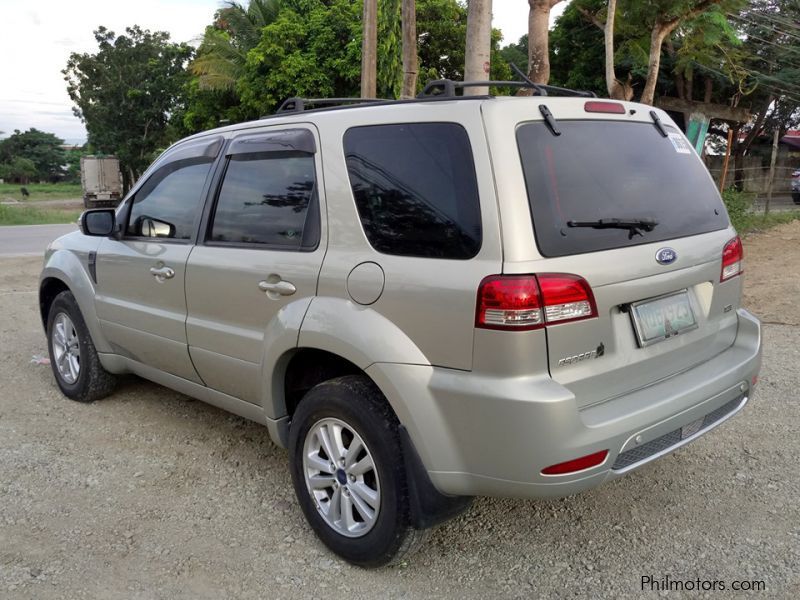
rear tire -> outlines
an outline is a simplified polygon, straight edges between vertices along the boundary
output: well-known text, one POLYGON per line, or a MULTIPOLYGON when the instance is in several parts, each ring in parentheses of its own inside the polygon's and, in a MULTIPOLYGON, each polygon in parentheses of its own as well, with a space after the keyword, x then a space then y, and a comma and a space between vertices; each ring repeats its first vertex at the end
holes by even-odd
POLYGON ((73 400, 81 402, 91 402, 109 395, 115 387, 116 378, 102 367, 96 350, 77 303, 71 292, 63 291, 56 296, 49 309, 47 323, 47 340, 52 370, 58 385, 64 395, 73 400))
POLYGON ((307 520, 319 538, 328 548, 348 562, 364 567, 377 567, 396 562, 419 546, 426 532, 411 528, 405 466, 399 434, 399 422, 380 391, 366 376, 350 375, 323 382, 309 391, 300 403, 292 419, 289 435, 289 452, 291 473, 297 498, 307 520))
POLYGON ((792 191, 792 199, 794 203, 795 204, 800 205, 800 192, 796 191, 792 191))

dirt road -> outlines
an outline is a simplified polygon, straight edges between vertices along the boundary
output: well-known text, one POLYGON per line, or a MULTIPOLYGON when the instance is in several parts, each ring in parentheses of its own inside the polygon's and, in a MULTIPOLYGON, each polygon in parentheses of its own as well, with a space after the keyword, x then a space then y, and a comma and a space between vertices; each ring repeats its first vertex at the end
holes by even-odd
POLYGON ((468 513, 434 531, 425 547, 401 567, 371 571, 350 567, 330 555, 314 537, 295 504, 284 452, 271 444, 263 428, 147 382, 131 378, 110 399, 90 405, 73 404, 58 393, 48 367, 31 363, 31 356, 47 353, 36 307, 37 258, 0 260, 0 597, 12 599, 303 598, 449 598, 453 597, 650 598, 658 592, 641 593, 641 577, 723 581, 729 590, 734 581, 764 581, 766 592, 705 593, 706 597, 800 598, 800 369, 800 312, 797 301, 800 222, 746 239, 748 306, 777 324, 765 325, 765 362, 755 399, 741 415, 680 451, 615 482, 580 496, 550 501, 478 499, 468 513))

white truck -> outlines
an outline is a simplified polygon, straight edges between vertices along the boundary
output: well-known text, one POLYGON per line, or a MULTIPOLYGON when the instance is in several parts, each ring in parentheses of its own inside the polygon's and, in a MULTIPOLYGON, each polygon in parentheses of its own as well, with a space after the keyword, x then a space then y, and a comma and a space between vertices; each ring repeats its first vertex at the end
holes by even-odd
POLYGON ((81 157, 81 178, 84 208, 111 207, 117 206, 122 197, 122 180, 119 168, 119 160, 113 156, 98 157, 91 155, 81 157))

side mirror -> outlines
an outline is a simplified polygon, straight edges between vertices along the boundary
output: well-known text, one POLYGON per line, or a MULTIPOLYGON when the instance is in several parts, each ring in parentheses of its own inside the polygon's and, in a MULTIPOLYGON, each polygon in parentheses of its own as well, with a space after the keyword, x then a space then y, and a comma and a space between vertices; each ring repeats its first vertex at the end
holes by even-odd
POLYGON ((80 230, 84 235, 105 237, 109 236, 114 232, 116 223, 115 212, 113 209, 99 209, 85 211, 80 218, 80 230))
POLYGON ((174 224, 151 217, 147 216, 140 216, 135 223, 135 230, 137 234, 143 237, 164 238, 175 238, 176 228, 174 224))

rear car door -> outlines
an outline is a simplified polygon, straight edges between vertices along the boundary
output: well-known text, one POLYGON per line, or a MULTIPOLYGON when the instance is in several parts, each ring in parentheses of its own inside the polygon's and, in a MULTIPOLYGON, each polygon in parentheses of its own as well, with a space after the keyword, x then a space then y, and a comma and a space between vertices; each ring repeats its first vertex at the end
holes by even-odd
POLYGON ((104 334, 116 352, 138 362, 195 382, 201 382, 190 360, 185 330, 186 306, 184 288, 185 266, 194 244, 205 193, 213 163, 222 146, 223 138, 217 137, 184 143, 165 153, 151 168, 118 213, 122 229, 117 237, 104 239, 99 247, 96 260, 96 309, 104 334))
POLYGON ((317 134, 312 126, 294 124, 288 127, 274 127, 248 131, 234 138, 227 147, 218 179, 214 184, 214 201, 201 229, 201 239, 188 261, 186 273, 188 316, 186 327, 191 358, 204 381, 211 388, 251 403, 260 404, 262 389, 261 370, 266 329, 287 305, 298 303, 306 307, 316 293, 317 281, 325 250, 325 236, 320 224, 322 194, 317 134))

